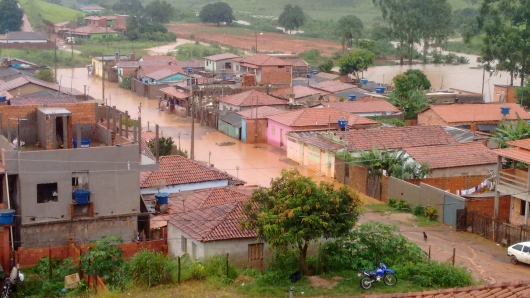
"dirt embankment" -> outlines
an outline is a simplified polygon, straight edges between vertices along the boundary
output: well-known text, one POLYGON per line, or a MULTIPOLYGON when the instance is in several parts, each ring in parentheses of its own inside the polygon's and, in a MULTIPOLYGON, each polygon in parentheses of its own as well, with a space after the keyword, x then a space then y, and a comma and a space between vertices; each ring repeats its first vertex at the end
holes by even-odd
POLYGON ((331 56, 333 53, 341 50, 341 45, 336 42, 324 39, 310 38, 302 38, 295 35, 267 32, 262 33, 249 29, 237 27, 226 27, 207 24, 196 23, 192 24, 172 24, 168 25, 168 30, 175 33, 178 38, 182 38, 189 39, 193 33, 194 39, 210 43, 228 47, 230 46, 249 51, 257 45, 259 52, 266 51, 268 52, 279 51, 286 53, 298 53, 313 49, 318 49, 323 56, 331 56))

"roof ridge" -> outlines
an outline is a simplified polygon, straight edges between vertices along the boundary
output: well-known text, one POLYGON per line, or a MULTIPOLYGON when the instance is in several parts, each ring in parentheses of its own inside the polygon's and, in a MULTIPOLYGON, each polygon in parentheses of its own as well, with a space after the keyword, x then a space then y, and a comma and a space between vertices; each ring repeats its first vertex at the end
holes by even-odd
POLYGON ((218 207, 222 205, 228 205, 233 204, 233 206, 230 211, 225 214, 214 226, 214 227, 210 229, 208 233, 203 237, 202 236, 202 241, 207 241, 207 240, 219 226, 225 222, 229 216, 237 210, 239 206, 243 202, 239 201, 233 201, 222 204, 214 205, 210 206, 212 207, 218 207))

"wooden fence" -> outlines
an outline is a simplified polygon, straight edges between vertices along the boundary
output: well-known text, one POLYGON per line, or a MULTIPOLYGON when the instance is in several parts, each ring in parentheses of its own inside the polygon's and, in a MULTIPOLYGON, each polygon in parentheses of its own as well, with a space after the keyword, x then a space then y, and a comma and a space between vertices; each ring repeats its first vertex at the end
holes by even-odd
POLYGON ((503 220, 496 220, 487 215, 480 214, 475 212, 468 212, 467 221, 467 225, 471 227, 471 232, 503 245, 510 245, 516 243, 530 240, 530 227, 518 226, 512 225, 502 221, 503 220))

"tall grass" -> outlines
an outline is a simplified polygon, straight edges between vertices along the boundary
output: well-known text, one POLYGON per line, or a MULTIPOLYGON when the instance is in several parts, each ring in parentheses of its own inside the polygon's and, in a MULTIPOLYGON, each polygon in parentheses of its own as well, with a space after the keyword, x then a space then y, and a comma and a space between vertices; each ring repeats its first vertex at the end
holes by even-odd
POLYGON ((23 7, 24 11, 27 15, 29 21, 34 28, 39 28, 43 26, 43 21, 48 21, 53 24, 58 23, 64 21, 77 21, 81 17, 85 15, 83 12, 59 5, 54 4, 50 3, 40 0, 19 0, 20 5, 23 7))

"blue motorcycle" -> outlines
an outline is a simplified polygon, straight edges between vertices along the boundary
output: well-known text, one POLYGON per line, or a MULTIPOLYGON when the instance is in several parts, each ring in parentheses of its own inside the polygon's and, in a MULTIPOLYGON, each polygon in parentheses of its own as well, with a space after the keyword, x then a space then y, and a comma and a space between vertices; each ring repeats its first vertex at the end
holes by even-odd
POLYGON ((358 276, 361 277, 360 284, 361 287, 366 290, 370 289, 374 282, 380 282, 382 278, 384 283, 388 286, 394 286, 397 282, 397 278, 394 271, 391 269, 387 268, 385 264, 380 263, 378 267, 374 271, 366 270, 361 270, 358 272, 358 276))

